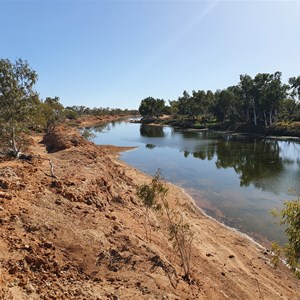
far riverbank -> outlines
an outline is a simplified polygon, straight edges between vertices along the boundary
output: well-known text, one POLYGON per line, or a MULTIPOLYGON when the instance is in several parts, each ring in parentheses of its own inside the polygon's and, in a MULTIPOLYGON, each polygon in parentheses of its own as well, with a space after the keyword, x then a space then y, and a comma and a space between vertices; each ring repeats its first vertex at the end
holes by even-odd
POLYGON ((300 139, 300 122, 291 122, 287 123, 281 122, 275 123, 271 126, 255 126, 243 123, 231 124, 227 122, 221 123, 200 123, 193 119, 186 118, 180 117, 173 117, 165 115, 164 116, 155 118, 142 118, 141 121, 135 121, 144 124, 161 125, 170 126, 181 129, 186 130, 209 130, 224 131, 230 133, 236 133, 268 137, 274 137, 286 140, 291 139, 300 139))

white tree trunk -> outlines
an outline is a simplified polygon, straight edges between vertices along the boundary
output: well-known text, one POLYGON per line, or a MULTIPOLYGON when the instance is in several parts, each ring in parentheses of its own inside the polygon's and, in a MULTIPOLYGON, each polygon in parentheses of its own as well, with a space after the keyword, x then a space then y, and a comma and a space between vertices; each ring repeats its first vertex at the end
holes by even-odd
POLYGON ((255 104, 254 102, 253 111, 253 121, 255 126, 257 126, 257 122, 256 109, 255 104))

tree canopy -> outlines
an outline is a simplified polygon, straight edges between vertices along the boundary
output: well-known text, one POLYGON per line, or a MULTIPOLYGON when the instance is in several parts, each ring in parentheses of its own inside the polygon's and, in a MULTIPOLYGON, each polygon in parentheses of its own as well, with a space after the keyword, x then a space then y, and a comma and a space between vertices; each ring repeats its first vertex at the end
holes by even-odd
POLYGON ((19 133, 24 131, 34 124, 38 113, 37 109, 39 102, 38 93, 33 89, 38 77, 35 71, 30 68, 27 62, 20 59, 17 60, 13 63, 6 59, 0 59, 0 126, 1 150, 5 151, 9 150, 13 156, 18 156, 20 143, 19 133))
POLYGON ((169 106, 161 107, 161 110, 157 109, 158 101, 164 100, 149 97, 141 101, 140 112, 143 116, 157 115, 163 111, 171 114, 189 117, 195 120, 202 121, 216 120, 218 122, 226 122, 235 123, 240 122, 254 125, 271 126, 275 121, 282 120, 300 120, 300 76, 290 78, 288 84, 282 83, 282 72, 276 72, 274 73, 259 73, 253 78, 246 74, 240 76, 240 80, 236 85, 228 87, 224 89, 215 91, 193 90, 191 94, 186 91, 176 100, 169 100, 169 106))
POLYGON ((155 99, 152 97, 148 97, 144 99, 143 99, 139 107, 139 112, 140 112, 142 116, 153 117, 157 117, 163 114, 165 109, 165 101, 161 99, 155 99))

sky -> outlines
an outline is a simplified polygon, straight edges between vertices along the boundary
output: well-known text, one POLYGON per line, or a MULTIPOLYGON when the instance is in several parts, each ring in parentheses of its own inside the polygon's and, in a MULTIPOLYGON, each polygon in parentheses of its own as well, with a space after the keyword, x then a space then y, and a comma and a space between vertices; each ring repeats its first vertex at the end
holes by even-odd
POLYGON ((216 0, 206 1, 138 0, 132 1, 76 0, 28 1, 0 0, 0 58, 14 60, 20 58, 27 60, 32 69, 36 71, 39 78, 35 88, 42 98, 59 96, 64 106, 81 105, 91 107, 104 107, 137 109, 142 99, 149 96, 166 100, 174 100, 181 96, 183 91, 222 89, 238 83, 240 73, 254 76, 258 73, 282 71, 282 80, 286 83, 291 76, 300 76, 300 1, 250 1, 238 0, 234 1, 216 0))

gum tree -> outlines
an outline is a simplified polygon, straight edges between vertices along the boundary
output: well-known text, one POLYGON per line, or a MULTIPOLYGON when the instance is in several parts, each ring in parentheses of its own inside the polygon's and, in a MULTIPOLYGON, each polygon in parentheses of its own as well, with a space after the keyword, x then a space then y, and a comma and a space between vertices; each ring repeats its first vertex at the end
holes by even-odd
POLYGON ((38 77, 35 71, 32 70, 26 61, 18 58, 14 63, 7 59, 0 59, 0 143, 1 141, 0 150, 5 155, 9 154, 16 158, 20 155, 22 146, 25 144, 24 133, 35 122, 35 118, 38 114, 38 107, 40 102, 37 94, 34 89, 34 86, 38 77))

